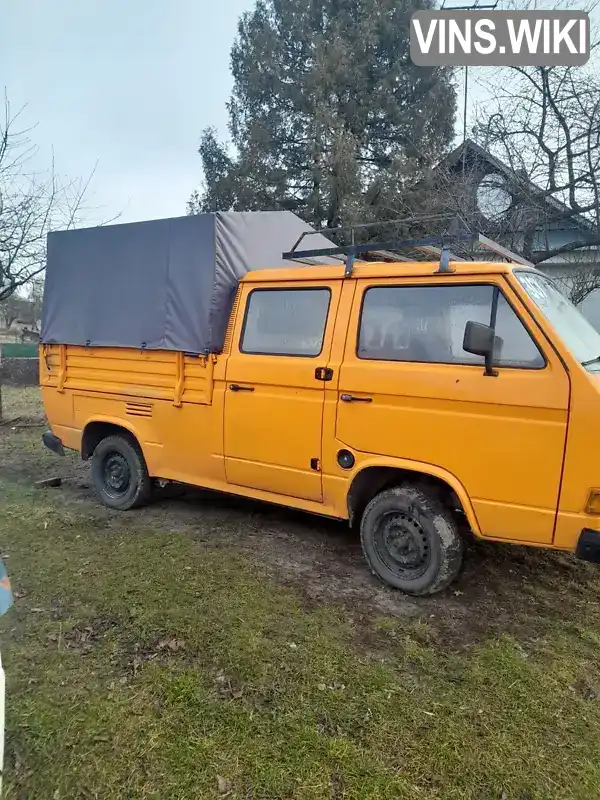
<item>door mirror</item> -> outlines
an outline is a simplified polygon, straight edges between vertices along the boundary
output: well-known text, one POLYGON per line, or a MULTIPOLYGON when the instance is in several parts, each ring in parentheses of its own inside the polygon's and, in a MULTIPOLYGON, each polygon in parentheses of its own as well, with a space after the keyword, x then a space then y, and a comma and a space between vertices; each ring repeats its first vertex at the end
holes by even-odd
POLYGON ((485 361, 485 375, 490 376, 497 376, 498 372, 493 370, 494 357, 499 358, 501 347, 503 343, 500 337, 495 336, 494 330, 491 326, 469 320, 466 324, 463 342, 463 349, 467 352, 484 357, 485 361))

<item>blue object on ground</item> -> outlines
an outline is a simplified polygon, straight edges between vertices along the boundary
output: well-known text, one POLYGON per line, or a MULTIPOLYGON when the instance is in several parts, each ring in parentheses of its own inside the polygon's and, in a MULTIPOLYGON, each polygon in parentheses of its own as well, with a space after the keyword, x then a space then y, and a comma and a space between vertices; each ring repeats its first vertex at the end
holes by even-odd
POLYGON ((0 615, 4 615, 13 604, 14 600, 10 581, 4 563, 0 560, 0 615))

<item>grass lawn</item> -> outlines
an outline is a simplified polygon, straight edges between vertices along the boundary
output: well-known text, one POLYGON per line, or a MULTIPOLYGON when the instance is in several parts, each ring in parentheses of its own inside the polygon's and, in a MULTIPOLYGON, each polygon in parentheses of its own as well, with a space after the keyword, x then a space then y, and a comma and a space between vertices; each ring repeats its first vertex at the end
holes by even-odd
MULTIPOLYGON (((35 489, 31 478, 63 464, 39 447, 40 429, 0 429, 0 546, 17 594, 16 606, 1 620, 0 643, 8 683, 8 707, 5 798, 45 800, 140 798, 195 800, 199 798, 355 798, 512 800, 600 798, 600 572, 562 556, 525 555, 535 570, 519 578, 519 605, 507 616, 505 595, 489 596, 490 581, 476 574, 437 601, 410 602, 411 614, 383 613, 379 607, 346 602, 343 589, 321 600, 309 597, 300 584, 278 577, 259 554, 272 544, 269 512, 250 505, 242 514, 198 505, 187 524, 174 523, 167 503, 147 512, 114 514, 98 506, 85 488, 35 489), (487 598, 477 635, 447 636, 441 623, 445 609, 477 602, 484 592, 487 598), (254 549, 245 549, 245 538, 255 537, 254 549), (29 473, 22 468, 24 458, 34 465, 29 473)), ((13 414, 36 415, 19 409, 19 391, 10 399, 13 414)), ((281 536, 292 536, 283 516, 281 536)))
POLYGON ((40 390, 36 387, 24 387, 2 386, 2 395, 3 421, 9 421, 18 417, 21 418, 40 417, 42 413, 40 401, 40 390))

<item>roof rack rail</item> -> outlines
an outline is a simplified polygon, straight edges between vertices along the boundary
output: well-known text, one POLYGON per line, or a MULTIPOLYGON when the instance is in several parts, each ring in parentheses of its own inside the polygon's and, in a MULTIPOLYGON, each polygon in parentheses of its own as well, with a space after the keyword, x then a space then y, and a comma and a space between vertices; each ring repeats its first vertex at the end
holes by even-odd
POLYGON ((394 240, 361 244, 354 244, 338 247, 300 251, 296 249, 305 237, 321 231, 306 231, 298 239, 291 250, 282 254, 283 259, 299 261, 317 257, 332 257, 346 255, 345 272, 345 277, 351 277, 354 263, 357 255, 369 253, 376 255, 380 253, 385 260, 396 257, 395 250, 411 248, 424 250, 430 252, 438 245, 441 249, 438 272, 443 273, 455 271, 450 267, 450 260, 454 257, 450 251, 449 244, 463 242, 477 242, 480 238, 478 234, 462 234, 430 237, 410 240, 394 240))
POLYGON ((297 249, 304 237, 323 232, 321 231, 306 231, 298 239, 291 250, 282 254, 284 260, 303 261, 320 257, 334 257, 345 256, 345 277, 351 277, 356 257, 362 254, 369 254, 380 257, 384 261, 396 260, 400 261, 413 260, 396 252, 402 249, 413 249, 439 259, 438 273, 454 273, 449 261, 462 261, 473 258, 475 246, 481 248, 488 253, 493 253, 496 257, 530 267, 535 266, 527 260, 480 233, 451 234, 408 240, 395 240, 357 244, 353 243, 344 246, 301 251, 297 249), (465 243, 469 250, 463 255, 454 254, 450 249, 450 245, 460 245, 465 243))

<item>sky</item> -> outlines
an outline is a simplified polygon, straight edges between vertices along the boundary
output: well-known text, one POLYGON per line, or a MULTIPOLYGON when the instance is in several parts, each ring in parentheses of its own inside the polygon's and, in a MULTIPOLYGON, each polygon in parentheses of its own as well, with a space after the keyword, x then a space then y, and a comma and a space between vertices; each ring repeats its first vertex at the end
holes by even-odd
POLYGON ((197 148, 201 131, 210 124, 226 136, 227 118, 225 105, 232 85, 228 59, 240 14, 253 6, 252 0, 37 0, 0 0, 0 90, 5 87, 13 112, 22 108, 21 127, 36 126, 29 136, 39 146, 31 168, 45 170, 54 161, 58 173, 66 179, 88 178, 95 169, 87 197, 87 222, 92 225, 118 216, 122 222, 182 215, 186 212, 186 201, 202 176, 197 148))

